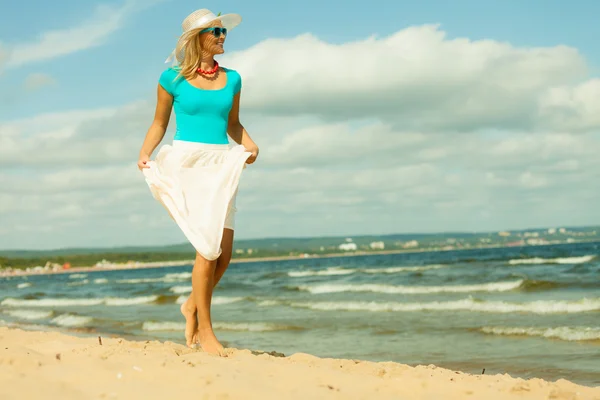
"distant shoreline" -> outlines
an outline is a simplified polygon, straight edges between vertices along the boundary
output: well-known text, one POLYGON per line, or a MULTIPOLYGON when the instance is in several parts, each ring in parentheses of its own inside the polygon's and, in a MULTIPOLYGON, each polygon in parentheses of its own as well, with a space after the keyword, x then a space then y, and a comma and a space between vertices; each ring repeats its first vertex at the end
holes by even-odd
MULTIPOLYGON (((513 246, 499 245, 491 245, 468 248, 440 249, 405 249, 374 251, 359 251, 313 255, 308 253, 304 255, 286 256, 283 255, 279 256, 244 258, 232 258, 231 264, 240 263, 274 261, 281 261, 307 259, 332 258, 351 257, 375 255, 383 255, 409 253, 441 252, 458 251, 466 251, 483 249, 504 248, 512 248, 525 247, 529 248, 538 247, 545 247, 559 245, 600 242, 600 239, 591 239, 587 240, 580 240, 569 243, 565 242, 534 245, 513 246)), ((62 269, 55 271, 36 271, 26 272, 21 269, 19 273, 13 274, 8 274, 0 272, 0 277, 13 277, 39 275, 44 275, 98 272, 107 271, 162 268, 167 267, 176 267, 194 264, 193 258, 188 260, 157 261, 151 262, 125 263, 110 263, 105 266, 86 266, 74 267, 67 269, 62 269)))

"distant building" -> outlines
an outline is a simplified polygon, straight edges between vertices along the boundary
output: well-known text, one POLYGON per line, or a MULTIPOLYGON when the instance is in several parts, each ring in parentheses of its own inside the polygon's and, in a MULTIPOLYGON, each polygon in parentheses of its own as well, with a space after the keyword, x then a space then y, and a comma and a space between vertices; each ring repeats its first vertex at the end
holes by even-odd
POLYGON ((357 246, 356 243, 341 243, 338 248, 341 250, 346 251, 353 251, 357 250, 357 246))
POLYGON ((382 241, 376 241, 378 242, 374 242, 370 243, 370 248, 375 250, 375 249, 379 250, 383 250, 385 247, 384 242, 382 241))
POLYGON ((511 236, 511 233, 506 231, 500 231, 502 232, 498 232, 498 236, 504 237, 508 237, 511 236))
POLYGON ((555 228, 549 228, 547 232, 549 233, 547 234, 554 235, 556 233, 557 229, 555 228))
POLYGON ((417 242, 419 241, 413 240, 406 242, 401 246, 404 248, 413 248, 418 247, 419 243, 417 242))
POLYGON ((530 245, 541 245, 549 243, 544 239, 540 238, 530 238, 525 242, 530 245))

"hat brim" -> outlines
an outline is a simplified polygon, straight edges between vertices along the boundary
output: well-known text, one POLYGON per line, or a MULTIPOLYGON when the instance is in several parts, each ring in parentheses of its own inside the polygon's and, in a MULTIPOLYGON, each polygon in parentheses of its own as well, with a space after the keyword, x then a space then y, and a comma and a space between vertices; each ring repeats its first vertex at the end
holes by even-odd
MULTIPOLYGON (((223 26, 229 30, 231 30, 241 23, 242 19, 241 15, 233 13, 216 16, 216 17, 210 20, 197 27, 193 28, 189 30, 194 30, 203 29, 207 27, 212 23, 217 20, 221 22, 223 26)), ((183 48, 182 51, 175 55, 175 49, 173 52, 165 62, 173 61, 182 62, 184 54, 183 48)), ((179 44, 181 38, 177 40, 179 44)))
POLYGON ((198 29, 205 28, 215 21, 220 21, 224 27, 230 30, 234 28, 241 23, 242 17, 238 14, 231 13, 229 14, 224 14, 216 17, 193 29, 198 29))
POLYGON ((218 16, 215 20, 220 20, 224 27, 228 29, 232 29, 234 28, 241 23, 242 18, 239 14, 229 13, 231 14, 226 14, 218 16))

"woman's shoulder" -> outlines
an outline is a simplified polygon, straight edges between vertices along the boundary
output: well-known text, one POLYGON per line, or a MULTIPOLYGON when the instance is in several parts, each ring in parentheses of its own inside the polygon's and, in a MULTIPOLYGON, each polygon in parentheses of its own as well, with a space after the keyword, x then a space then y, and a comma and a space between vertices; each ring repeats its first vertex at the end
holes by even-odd
POLYGON ((238 71, 234 69, 221 66, 222 69, 226 72, 228 76, 231 76, 235 78, 241 79, 241 77, 238 71))
POLYGON ((224 67, 222 67, 223 69, 226 73, 228 78, 228 82, 233 83, 234 93, 238 94, 237 93, 241 90, 242 85, 242 81, 241 76, 236 70, 224 67))
POLYGON ((163 70, 160 76, 161 79, 168 78, 172 80, 175 80, 177 77, 179 73, 179 68, 175 67, 170 67, 164 70, 163 70))
POLYGON ((159 78, 159 83, 166 91, 172 95, 174 95, 177 87, 181 80, 181 75, 178 79, 179 69, 174 67, 170 67, 162 72, 159 78))

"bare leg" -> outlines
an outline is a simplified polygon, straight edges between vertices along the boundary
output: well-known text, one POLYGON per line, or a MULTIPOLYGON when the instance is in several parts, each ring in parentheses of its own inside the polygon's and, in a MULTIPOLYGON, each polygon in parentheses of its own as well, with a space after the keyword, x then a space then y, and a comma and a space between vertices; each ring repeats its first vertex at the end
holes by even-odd
POLYGON ((208 353, 221 355, 224 349, 217 339, 212 328, 211 313, 211 302, 214 283, 214 277, 217 261, 215 260, 210 261, 206 260, 201 257, 197 257, 192 273, 192 297, 196 306, 199 328, 197 332, 198 341, 203 350, 208 353))
POLYGON ((220 256, 217 260, 217 265, 215 271, 215 277, 214 286, 216 286, 221 279, 228 267, 230 263, 232 255, 233 245, 234 231, 230 229, 224 229, 223 234, 221 248, 222 248, 222 252, 220 256))
POLYGON ((180 310, 185 319, 186 323, 185 328, 185 333, 186 345, 189 347, 193 347, 197 341, 196 332, 198 328, 197 313, 195 303, 188 298, 185 302, 181 305, 180 310))
MULTIPOLYGON (((198 336, 199 332, 198 327, 197 312, 193 287, 192 292, 186 301, 181 306, 181 311, 186 320, 186 324, 185 333, 186 343, 188 347, 193 347, 199 338, 198 336)), ((234 231, 230 229, 224 229, 221 248, 222 248, 222 254, 217 260, 214 274, 213 285, 213 289, 214 289, 224 274, 230 263, 232 254, 234 231)), ((196 260, 196 265, 198 262, 198 258, 200 258, 200 263, 204 259, 197 253, 196 260)))

